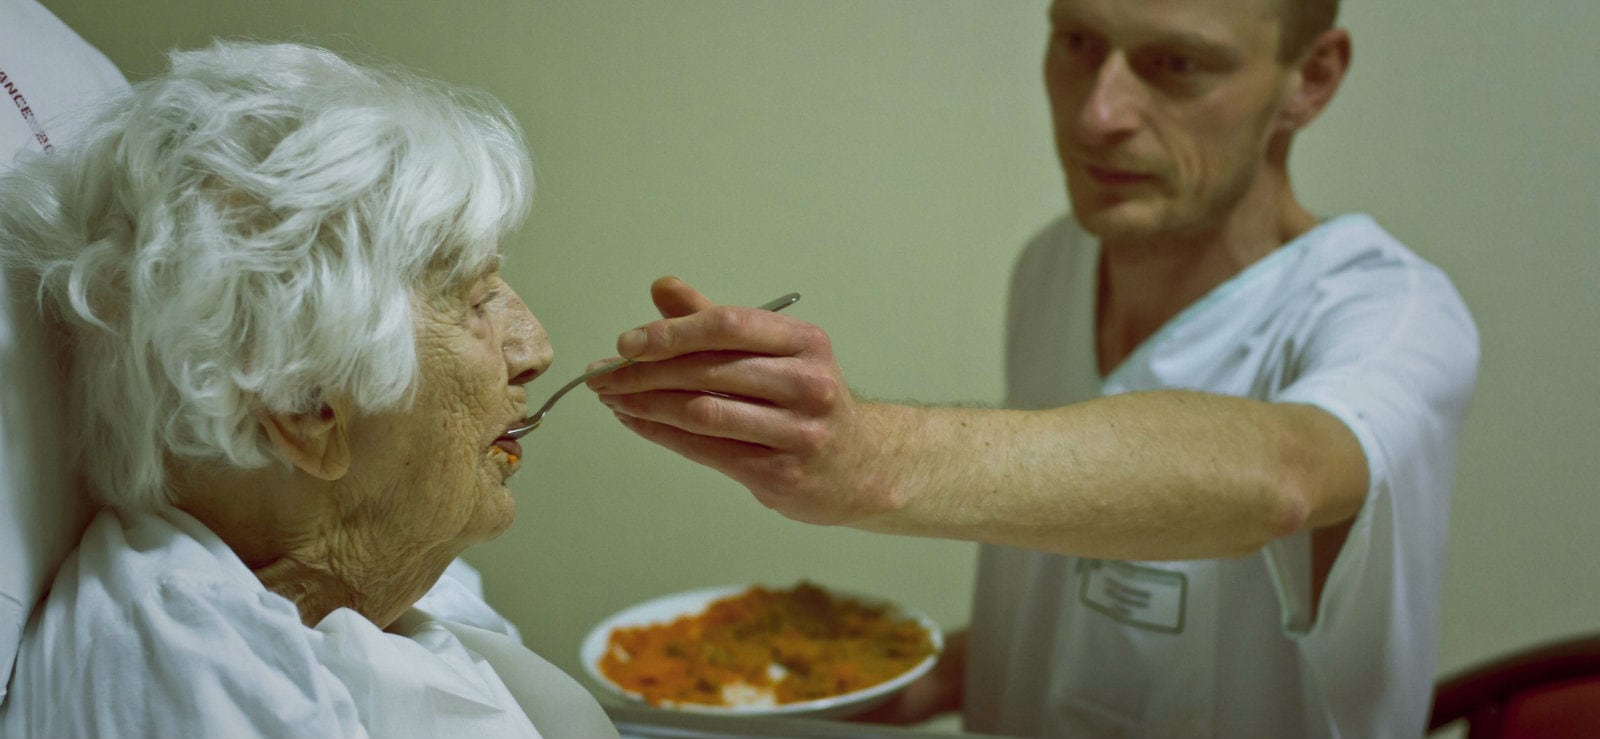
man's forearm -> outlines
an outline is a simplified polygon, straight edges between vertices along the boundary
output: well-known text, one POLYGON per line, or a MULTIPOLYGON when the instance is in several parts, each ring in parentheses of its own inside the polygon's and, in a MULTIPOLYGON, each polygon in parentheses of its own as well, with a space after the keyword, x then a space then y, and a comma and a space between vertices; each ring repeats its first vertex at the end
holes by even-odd
POLYGON ((666 318, 619 336, 619 352, 638 363, 590 381, 590 386, 626 426, 643 437, 740 481, 762 503, 800 522, 1002 543, 1054 552, 1127 559, 1200 558, 1247 554, 1290 532, 1347 521, 1359 509, 1367 488, 1366 463, 1354 434, 1332 415, 1307 405, 1276 404, 1186 391, 1135 392, 1042 411, 919 408, 862 402, 850 393, 825 332, 796 318, 754 309, 715 305, 681 281, 664 279, 652 285, 652 297, 666 318))
POLYGON ((858 476, 869 512, 849 524, 873 531, 967 539, 1068 554, 1129 559, 1181 559, 1244 555, 1296 530, 1342 522, 1358 510, 1367 485, 1365 462, 1354 436, 1333 416, 1311 406, 1276 404, 1184 391, 1163 391, 1115 396, 1052 410, 1017 411, 862 404, 858 410, 874 453, 852 455, 864 465, 858 476))

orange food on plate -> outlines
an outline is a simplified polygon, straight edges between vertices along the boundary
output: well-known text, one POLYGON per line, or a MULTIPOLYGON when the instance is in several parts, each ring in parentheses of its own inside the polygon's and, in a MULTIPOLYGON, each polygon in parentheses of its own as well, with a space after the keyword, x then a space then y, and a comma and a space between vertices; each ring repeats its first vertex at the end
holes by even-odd
POLYGON ((745 704, 756 701, 781 704, 842 695, 889 680, 912 668, 935 651, 927 631, 915 620, 895 617, 885 608, 833 595, 807 582, 786 590, 754 587, 741 594, 714 601, 702 614, 680 617, 670 623, 613 629, 599 666, 603 674, 619 686, 643 696, 650 704, 687 703, 717 706, 745 704))

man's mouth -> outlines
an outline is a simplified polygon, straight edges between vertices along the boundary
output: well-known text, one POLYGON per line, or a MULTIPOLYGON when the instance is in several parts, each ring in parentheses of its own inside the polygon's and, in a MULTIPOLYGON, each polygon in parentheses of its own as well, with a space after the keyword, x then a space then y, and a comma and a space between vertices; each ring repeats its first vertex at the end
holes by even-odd
POLYGON ((1113 168, 1090 165, 1084 165, 1084 170, 1092 180, 1101 185, 1108 186, 1117 186, 1135 184, 1152 180, 1154 176, 1149 174, 1113 168))

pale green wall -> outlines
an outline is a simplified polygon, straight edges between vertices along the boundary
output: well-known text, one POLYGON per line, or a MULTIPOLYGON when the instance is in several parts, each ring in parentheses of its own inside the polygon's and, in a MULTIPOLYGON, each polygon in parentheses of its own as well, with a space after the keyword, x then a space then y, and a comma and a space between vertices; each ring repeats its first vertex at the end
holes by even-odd
MULTIPOLYGON (((1001 306, 1009 263, 1022 239, 1063 205, 1037 74, 1044 0, 675 1, 317 2, 288 0, 44 0, 135 78, 159 70, 162 50, 219 35, 301 40, 401 61, 447 80, 485 88, 507 102, 525 124, 541 180, 532 221, 510 246, 509 278, 549 329, 559 356, 551 378, 532 387, 535 398, 611 349, 616 333, 651 316, 645 288, 652 277, 676 272, 725 302, 756 303, 792 289, 806 294, 792 314, 827 326, 853 386, 874 397, 993 403, 1000 397, 1001 306)), ((1444 669, 1531 641, 1600 626, 1599 447, 1600 281, 1600 56, 1592 43, 1600 6, 1590 0, 1347 3, 1346 22, 1355 35, 1355 70, 1332 110, 1301 141, 1295 168, 1306 201, 1322 213, 1363 208, 1455 277, 1483 331, 1482 385, 1463 444, 1444 617, 1444 669)), ((575 672, 575 644, 590 624, 611 611, 654 594, 707 584, 804 578, 898 598, 953 626, 964 622, 973 566, 971 545, 874 536, 791 524, 759 507, 736 485, 634 439, 584 394, 568 400, 529 442, 527 466, 515 480, 520 516, 507 536, 468 555, 486 573, 491 599, 522 627, 532 647, 575 672)))

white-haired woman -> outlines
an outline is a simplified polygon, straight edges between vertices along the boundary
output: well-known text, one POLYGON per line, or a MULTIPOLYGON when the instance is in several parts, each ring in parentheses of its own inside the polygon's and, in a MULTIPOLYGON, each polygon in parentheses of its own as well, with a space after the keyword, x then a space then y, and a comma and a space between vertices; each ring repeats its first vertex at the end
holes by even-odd
POLYGON ((600 708, 579 685, 519 645, 512 629, 460 581, 444 575, 462 549, 502 533, 514 514, 506 479, 518 470, 520 449, 502 434, 524 413, 524 384, 548 367, 552 354, 543 328, 498 274, 500 238, 525 214, 532 176, 518 127, 497 103, 403 73, 357 66, 323 50, 291 45, 219 43, 205 50, 173 53, 170 71, 110 103, 54 154, 34 157, 0 180, 0 254, 62 335, 76 467, 106 509, 95 518, 27 630, 0 731, 7 736, 616 736, 600 708))

